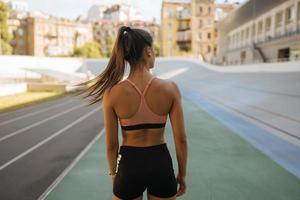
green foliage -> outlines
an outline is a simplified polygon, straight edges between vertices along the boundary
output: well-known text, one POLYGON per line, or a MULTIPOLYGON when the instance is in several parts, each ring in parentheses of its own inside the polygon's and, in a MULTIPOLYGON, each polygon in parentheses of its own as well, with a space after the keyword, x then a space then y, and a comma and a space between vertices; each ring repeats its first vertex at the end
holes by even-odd
POLYGON ((185 44, 181 45, 179 45, 179 47, 180 51, 184 51, 187 52, 191 50, 191 47, 185 44))
POLYGON ((112 36, 108 36, 106 39, 106 43, 107 49, 106 57, 110 57, 112 52, 113 47, 115 39, 116 38, 112 36))
POLYGON ((12 38, 11 34, 9 34, 8 30, 8 26, 7 24, 9 8, 7 6, 4 2, 0 1, 0 54, 11 54, 12 52, 12 48, 10 44, 10 42, 12 38))
POLYGON ((154 46, 155 56, 160 56, 160 45, 156 43, 154 43, 154 46))
POLYGON ((100 58, 102 57, 100 49, 100 45, 96 42, 89 42, 82 46, 75 49, 74 52, 73 56, 76 57, 93 58, 100 58))

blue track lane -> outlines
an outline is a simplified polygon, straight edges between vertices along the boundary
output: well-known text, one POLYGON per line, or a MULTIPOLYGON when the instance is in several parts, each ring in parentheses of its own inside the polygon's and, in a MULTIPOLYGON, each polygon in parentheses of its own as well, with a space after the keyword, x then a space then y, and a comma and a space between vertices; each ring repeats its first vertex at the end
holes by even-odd
POLYGON ((285 169, 293 174, 300 179, 300 148, 297 146, 288 142, 269 132, 249 122, 242 119, 227 111, 219 105, 207 100, 198 92, 190 90, 186 88, 180 87, 181 92, 183 96, 190 100, 214 117, 220 121, 229 128, 235 133, 244 139, 269 157, 276 162, 285 169))

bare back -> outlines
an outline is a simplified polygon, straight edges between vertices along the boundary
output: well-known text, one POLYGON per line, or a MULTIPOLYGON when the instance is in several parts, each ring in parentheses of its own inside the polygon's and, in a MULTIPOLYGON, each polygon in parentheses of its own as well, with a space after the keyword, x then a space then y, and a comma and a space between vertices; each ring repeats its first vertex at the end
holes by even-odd
MULTIPOLYGON (((113 87, 110 94, 114 101, 113 107, 116 114, 119 118, 129 118, 135 114, 138 110, 141 99, 139 92, 129 83, 127 81, 123 81, 113 87)), ((145 94, 145 100, 147 105, 152 112, 158 115, 168 115, 171 109, 174 96, 173 94, 171 82, 157 78, 155 78, 149 86, 145 94)), ((123 145, 138 146, 149 146, 157 144, 164 143, 164 127, 162 128, 148 129, 132 130, 128 131, 126 130, 122 130, 123 140, 123 145)), ((146 80, 142 83, 135 83, 136 87, 141 91, 144 91, 148 80, 146 80)))

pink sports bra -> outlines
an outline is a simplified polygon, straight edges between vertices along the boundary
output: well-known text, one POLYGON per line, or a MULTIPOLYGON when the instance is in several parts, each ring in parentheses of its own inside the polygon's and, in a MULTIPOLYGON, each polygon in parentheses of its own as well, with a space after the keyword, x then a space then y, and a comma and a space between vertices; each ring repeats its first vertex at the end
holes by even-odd
POLYGON ((127 79, 124 79, 127 81, 137 90, 141 97, 139 107, 137 111, 132 117, 128 118, 119 118, 120 123, 123 130, 134 130, 150 128, 161 128, 165 126, 167 118, 167 115, 158 115, 152 112, 148 106, 147 105, 145 98, 145 94, 150 85, 152 81, 155 77, 152 77, 148 82, 143 92, 141 92, 135 84, 131 81, 127 79))

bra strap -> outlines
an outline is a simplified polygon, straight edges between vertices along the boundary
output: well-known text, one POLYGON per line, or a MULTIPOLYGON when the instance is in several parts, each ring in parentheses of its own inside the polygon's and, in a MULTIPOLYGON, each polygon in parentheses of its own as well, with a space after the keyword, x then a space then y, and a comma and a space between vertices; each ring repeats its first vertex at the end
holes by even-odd
POLYGON ((127 81, 136 89, 141 96, 145 96, 144 95, 146 92, 148 88, 152 81, 155 77, 152 77, 148 82, 146 85, 145 89, 144 89, 142 93, 139 88, 131 81, 128 79, 124 79, 127 81))
POLYGON ((133 82, 128 79, 124 79, 127 81, 137 90, 140 95, 142 95, 142 93, 139 89, 133 82))
POLYGON ((152 81, 155 77, 152 77, 148 82, 142 94, 144 95, 142 96, 144 96, 152 81))

